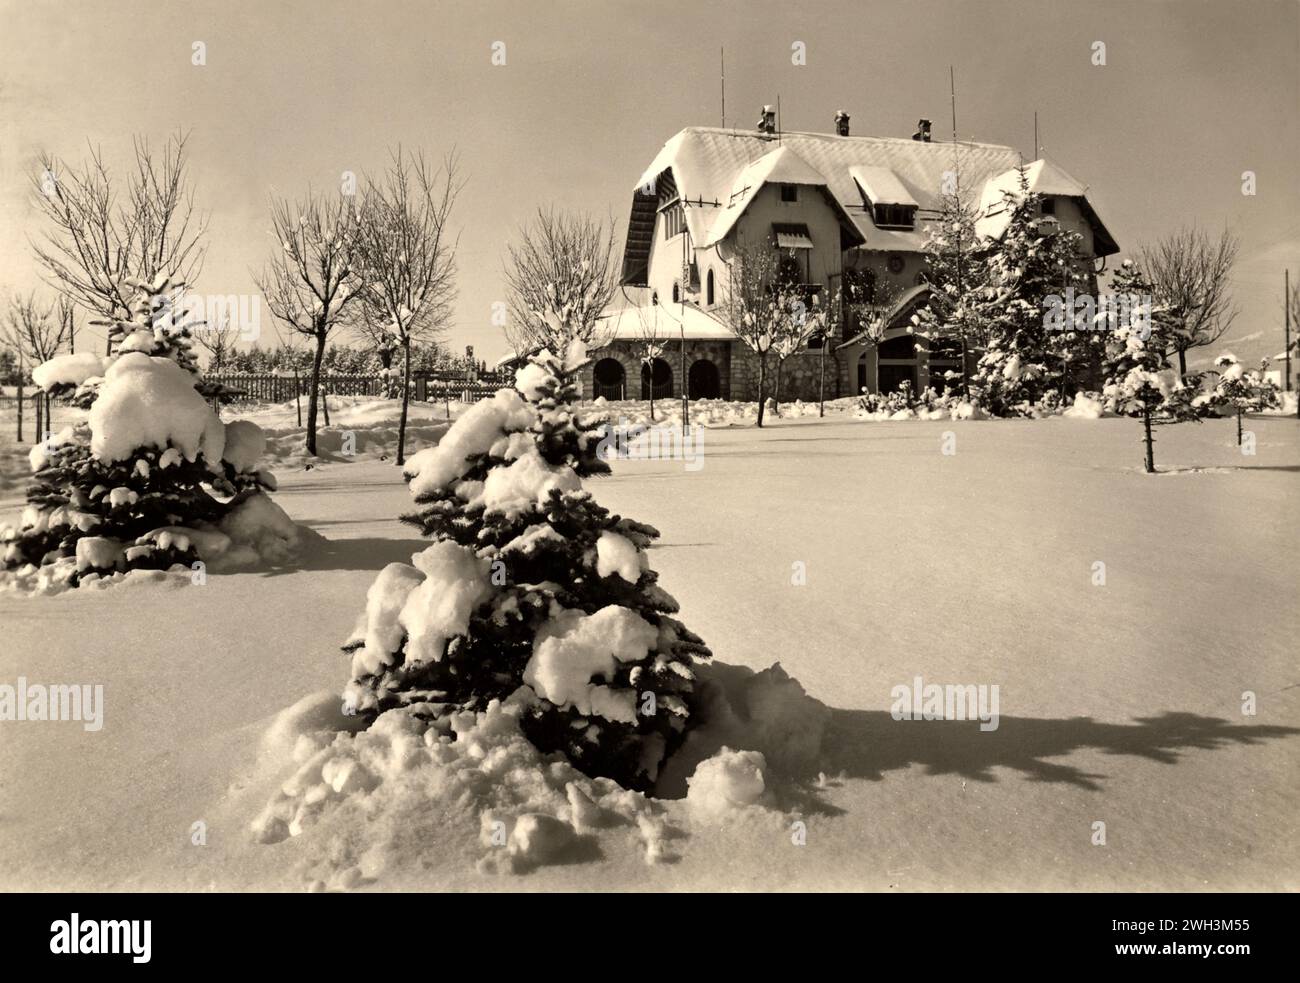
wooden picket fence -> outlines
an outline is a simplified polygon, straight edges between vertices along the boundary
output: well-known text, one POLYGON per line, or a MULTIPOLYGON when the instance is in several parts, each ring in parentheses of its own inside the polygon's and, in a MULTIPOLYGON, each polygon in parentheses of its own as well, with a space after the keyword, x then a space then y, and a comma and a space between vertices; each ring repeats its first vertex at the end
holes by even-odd
MULTIPOLYGON (((310 393, 310 375, 254 374, 216 373, 203 376, 205 381, 219 383, 235 392, 233 402, 285 402, 310 393)), ((510 383, 494 378, 471 378, 437 373, 417 376, 412 379, 412 398, 417 401, 445 401, 472 402, 489 397, 510 383)), ((384 397, 388 380, 375 375, 327 374, 321 376, 321 392, 326 395, 384 397)))

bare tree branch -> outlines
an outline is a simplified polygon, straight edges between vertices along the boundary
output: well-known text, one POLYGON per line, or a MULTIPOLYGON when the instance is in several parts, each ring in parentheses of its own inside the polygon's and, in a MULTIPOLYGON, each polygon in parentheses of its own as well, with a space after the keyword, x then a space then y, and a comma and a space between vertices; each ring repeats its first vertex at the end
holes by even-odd
POLYGON ((154 281, 159 275, 190 283, 200 273, 205 251, 202 241, 208 220, 196 212, 185 160, 187 135, 178 132, 157 154, 143 138, 134 139, 134 170, 127 176, 125 202, 117 205, 117 188, 99 150, 93 147, 80 167, 69 165, 51 153, 42 153, 32 180, 35 204, 51 225, 38 240, 30 240, 36 258, 50 284, 87 311, 102 318, 127 318, 134 290, 128 280, 154 281))
POLYGON ((1194 348, 1212 345, 1230 328, 1238 313, 1229 293, 1229 278, 1239 249, 1239 239, 1227 229, 1215 240, 1202 230, 1185 228, 1140 251, 1138 264, 1153 288, 1156 302, 1165 307, 1176 326, 1172 350, 1178 353, 1180 375, 1186 375, 1186 353, 1194 348))
POLYGON ((357 219, 348 199, 342 196, 336 199, 310 192, 294 203, 286 199, 271 200, 272 232, 278 244, 262 273, 255 278, 273 316, 295 333, 314 339, 315 347, 309 396, 306 444, 309 453, 316 454, 316 425, 321 368, 328 335, 343 319, 356 293, 352 265, 357 219))
POLYGON ((377 177, 367 177, 360 217, 355 229, 355 249, 359 276, 364 286, 366 303, 386 320, 385 329, 395 337, 403 352, 403 380, 397 463, 404 464, 404 442, 409 403, 412 339, 435 339, 445 331, 455 297, 456 252, 458 241, 449 228, 451 212, 464 185, 458 174, 458 162, 454 153, 445 158, 441 169, 434 171, 422 153, 407 156, 399 146, 391 155, 389 168, 377 177))
POLYGON ((504 270, 510 319, 506 334, 517 354, 545 347, 561 356, 574 340, 596 348, 604 339, 597 337, 600 321, 616 289, 616 230, 612 219, 599 222, 586 215, 540 208, 531 223, 520 230, 517 243, 509 245, 504 270))

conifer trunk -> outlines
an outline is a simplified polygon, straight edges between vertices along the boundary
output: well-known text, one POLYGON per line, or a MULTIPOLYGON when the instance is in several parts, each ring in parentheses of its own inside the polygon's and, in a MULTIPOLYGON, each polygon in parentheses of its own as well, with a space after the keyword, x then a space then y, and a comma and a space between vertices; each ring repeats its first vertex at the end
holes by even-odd
POLYGON ((1145 467, 1146 473, 1155 473, 1154 459, 1153 454, 1153 438, 1150 408, 1144 405, 1143 410, 1144 437, 1145 443, 1145 467))

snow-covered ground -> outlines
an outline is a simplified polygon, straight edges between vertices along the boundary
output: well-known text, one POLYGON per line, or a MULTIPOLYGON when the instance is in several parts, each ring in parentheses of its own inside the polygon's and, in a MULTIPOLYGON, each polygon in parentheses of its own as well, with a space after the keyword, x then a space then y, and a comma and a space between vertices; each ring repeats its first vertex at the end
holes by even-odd
MULTIPOLYGON (((276 888, 627 889, 1300 888, 1300 681, 1295 657, 1300 611, 1295 603, 1300 426, 1293 418, 1250 418, 1258 454, 1239 455, 1232 420, 1159 428, 1156 477, 1142 474, 1138 424, 1128 420, 864 422, 848 413, 784 419, 761 431, 719 417, 704 437, 702 465, 627 459, 588 486, 602 504, 663 531, 650 559, 721 666, 709 674, 742 715, 711 735, 739 749, 753 741, 774 760, 761 796, 747 756, 716 758, 683 800, 685 771, 714 748, 697 748, 665 780, 666 799, 646 804, 532 759, 501 720, 481 720, 455 752, 379 735, 368 752, 373 770, 390 763, 382 794, 346 796, 298 836, 261 844, 250 827, 322 739, 311 732, 334 725, 349 660, 334 646, 348 637, 376 571, 428 545, 395 518, 411 504, 393 462, 379 460, 392 414, 335 411, 335 430, 355 430, 358 459, 302 470, 290 407, 245 414, 281 433, 276 502, 325 538, 295 571, 214 575, 202 586, 166 581, 32 599, 0 594, 0 682, 103 684, 103 729, 67 722, 4 722, 0 773, 0 886, 7 888, 276 888), (891 689, 923 682, 999 687, 999 724, 891 718, 891 689), (490 823, 553 813, 582 829, 540 866, 502 864, 490 823), (828 709, 828 716, 748 674, 777 663, 828 709), (798 759, 800 732, 764 733, 764 720, 826 729, 813 763, 798 759), (1257 714, 1242 715, 1245 692, 1255 694, 1257 714), (731 793, 755 805, 717 808, 731 793)), ((540 843, 560 834, 545 819, 530 819, 511 836, 540 843)), ((0 490, 0 514, 15 511, 21 489, 0 490)), ((438 404, 416 422, 437 440, 438 404)), ((350 777, 335 766, 325 780, 348 790, 350 777)))

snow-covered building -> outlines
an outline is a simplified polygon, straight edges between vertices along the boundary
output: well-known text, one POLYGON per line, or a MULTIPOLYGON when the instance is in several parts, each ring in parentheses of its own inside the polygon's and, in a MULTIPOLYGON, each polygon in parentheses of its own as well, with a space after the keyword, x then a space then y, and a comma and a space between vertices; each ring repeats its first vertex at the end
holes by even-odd
MULTIPOLYGON (((980 190, 979 232, 996 239, 1010 220, 1002 191, 1018 192, 1022 165, 1031 190, 1043 196, 1043 211, 1080 236, 1084 255, 1094 263, 1120 250, 1087 198, 1086 187, 1048 159, 1024 163, 1015 148, 990 144, 930 142, 926 120, 912 139, 848 135, 848 115, 840 113, 835 133, 777 132, 767 113, 756 131, 688 126, 669 140, 635 183, 620 285, 583 384, 585 393, 612 398, 680 395, 683 378, 692 397, 754 399, 757 391, 757 360, 726 324, 724 303, 731 261, 745 244, 771 242, 808 294, 830 298, 846 280, 875 302, 887 328, 882 341, 871 341, 851 316, 827 350, 827 396, 895 390, 906 380, 917 390, 942 383, 938 373, 957 367, 961 350, 950 342, 908 334, 911 315, 929 296, 924 277, 926 224, 938 217, 942 196, 957 169, 963 187, 980 190), (644 338, 652 334, 665 344, 653 367, 643 362, 644 338)), ((816 348, 791 356, 784 371, 783 397, 816 398, 821 350, 816 348)))

